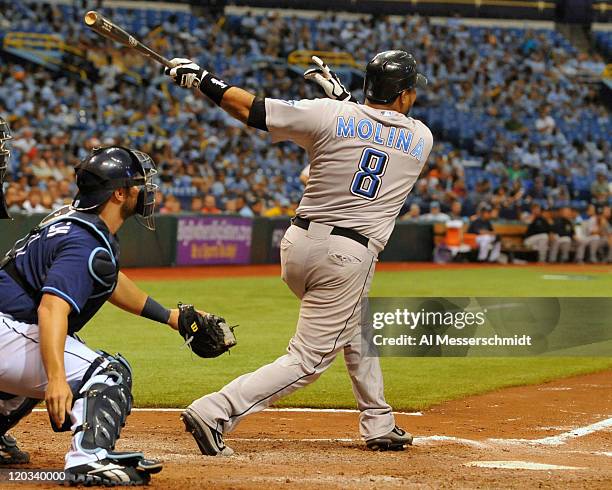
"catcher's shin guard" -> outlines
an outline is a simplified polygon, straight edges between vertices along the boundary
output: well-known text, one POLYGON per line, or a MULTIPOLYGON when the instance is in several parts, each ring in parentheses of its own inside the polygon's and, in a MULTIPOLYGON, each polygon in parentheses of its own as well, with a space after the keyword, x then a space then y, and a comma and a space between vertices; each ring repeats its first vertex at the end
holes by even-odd
POLYGON ((411 445, 413 440, 413 436, 399 427, 395 426, 391 432, 379 437, 367 440, 366 444, 369 449, 376 451, 387 451, 385 450, 399 451, 404 449, 406 445, 411 445))
POLYGON ((124 383, 121 375, 112 366, 108 366, 90 379, 81 389, 80 395, 83 399, 83 424, 75 429, 75 434, 78 434, 77 443, 84 452, 94 453, 101 449, 112 450, 120 435, 121 429, 124 426, 132 404, 132 395, 128 386, 124 383), (110 378, 114 384, 107 383, 110 378))

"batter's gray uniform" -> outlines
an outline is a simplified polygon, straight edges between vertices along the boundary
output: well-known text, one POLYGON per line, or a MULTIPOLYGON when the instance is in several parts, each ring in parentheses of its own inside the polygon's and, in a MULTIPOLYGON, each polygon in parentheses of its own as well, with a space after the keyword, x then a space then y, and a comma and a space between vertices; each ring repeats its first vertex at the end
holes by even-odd
POLYGON ((378 359, 361 356, 360 299, 368 294, 378 254, 387 242, 401 207, 419 175, 432 147, 432 133, 423 123, 394 111, 386 111, 354 103, 326 99, 291 101, 266 99, 266 123, 274 141, 292 140, 308 152, 311 167, 309 180, 296 215, 312 221, 307 231, 294 225, 288 229, 281 243, 282 278, 301 301, 300 315, 296 332, 289 344, 286 355, 254 372, 239 377, 220 390, 195 401, 190 407, 211 427, 226 433, 232 430, 245 415, 262 410, 278 399, 316 380, 342 350, 360 412, 360 431, 365 440, 388 434, 395 426, 392 410, 384 398, 383 379, 378 359), (348 237, 330 234, 334 226, 354 230, 370 239, 367 247, 348 237))

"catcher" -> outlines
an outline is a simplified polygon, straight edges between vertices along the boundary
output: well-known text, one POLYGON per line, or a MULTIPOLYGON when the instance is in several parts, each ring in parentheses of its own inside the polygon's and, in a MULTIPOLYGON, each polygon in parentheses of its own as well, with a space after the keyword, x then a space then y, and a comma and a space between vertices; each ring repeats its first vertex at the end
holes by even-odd
POLYGON ((119 247, 116 234, 126 220, 135 215, 148 229, 154 229, 155 185, 152 181, 157 169, 149 156, 136 150, 115 146, 94 149, 91 155, 76 168, 76 179, 79 192, 72 204, 50 215, 14 246, 0 263, 0 434, 0 464, 11 465, 29 462, 29 455, 6 433, 26 416, 40 400, 45 399, 53 430, 73 432, 72 445, 65 458, 65 472, 68 483, 107 486, 148 484, 151 475, 162 470, 161 462, 146 459, 141 452, 116 452, 114 447, 132 407, 132 372, 129 363, 119 354, 113 356, 101 351, 94 352, 75 336, 107 300, 121 309, 180 330, 195 352, 204 356, 215 356, 236 344, 231 329, 219 318, 199 313, 190 305, 168 310, 141 290, 119 270, 119 247))

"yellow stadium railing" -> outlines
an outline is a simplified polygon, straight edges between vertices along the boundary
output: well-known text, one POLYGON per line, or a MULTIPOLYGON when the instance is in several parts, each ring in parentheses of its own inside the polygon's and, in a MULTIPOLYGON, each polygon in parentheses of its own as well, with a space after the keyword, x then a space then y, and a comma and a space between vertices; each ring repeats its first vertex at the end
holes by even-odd
MULTIPOLYGON (((4 36, 3 46, 6 50, 10 48, 32 53, 45 62, 51 64, 58 65, 62 62, 50 54, 45 54, 45 51, 57 51, 63 53, 68 53, 81 58, 87 58, 86 53, 82 50, 65 43, 61 37, 53 34, 34 33, 26 32, 9 32, 4 36)), ((71 64, 64 63, 63 66, 73 72, 78 74, 81 79, 87 79, 87 73, 79 67, 71 64)), ((126 68, 121 72, 133 78, 138 84, 142 84, 142 77, 136 72, 126 68)))
POLYGON ((305 66, 312 64, 312 56, 317 56, 325 61, 326 63, 335 67, 345 67, 362 68, 360 64, 357 63, 351 54, 344 52, 323 51, 307 50, 297 50, 292 52, 288 55, 287 62, 294 65, 305 66))

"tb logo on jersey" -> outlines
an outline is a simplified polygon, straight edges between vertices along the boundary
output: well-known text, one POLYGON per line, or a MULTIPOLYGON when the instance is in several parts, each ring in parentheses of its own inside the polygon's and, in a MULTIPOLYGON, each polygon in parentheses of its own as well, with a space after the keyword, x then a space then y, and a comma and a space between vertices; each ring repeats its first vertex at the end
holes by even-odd
POLYGON ((69 223, 57 223, 50 226, 47 234, 47 238, 51 238, 58 235, 62 235, 67 234, 70 230, 72 223, 68 222, 69 223))
POLYGON ((350 190, 353 195, 369 200, 374 200, 378 195, 382 182, 381 178, 385 172, 389 158, 388 154, 380 150, 373 148, 365 148, 362 154, 359 164, 359 170, 356 172, 352 181, 350 190))

